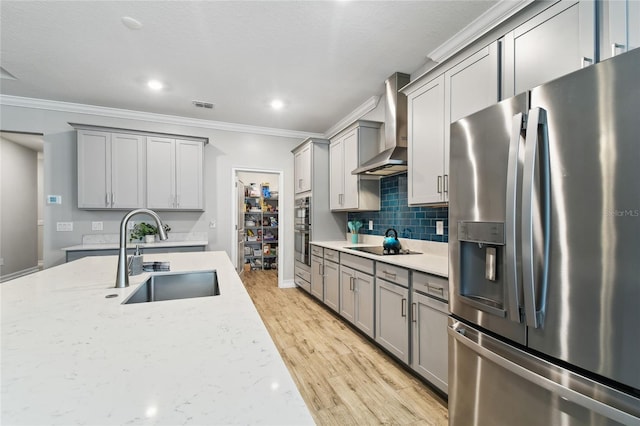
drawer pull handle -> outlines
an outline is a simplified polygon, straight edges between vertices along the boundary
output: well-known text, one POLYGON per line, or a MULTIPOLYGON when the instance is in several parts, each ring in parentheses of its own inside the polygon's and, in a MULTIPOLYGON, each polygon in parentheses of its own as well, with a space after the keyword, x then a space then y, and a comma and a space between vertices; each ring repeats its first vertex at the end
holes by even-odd
POLYGON ((427 287, 430 291, 434 291, 439 292, 443 295, 444 295, 444 289, 443 287, 435 286, 428 284, 427 283, 427 287))
POLYGON ((397 274, 392 272, 389 272, 385 270, 384 269, 383 273, 388 276, 391 277, 393 277, 395 279, 397 276, 397 274))

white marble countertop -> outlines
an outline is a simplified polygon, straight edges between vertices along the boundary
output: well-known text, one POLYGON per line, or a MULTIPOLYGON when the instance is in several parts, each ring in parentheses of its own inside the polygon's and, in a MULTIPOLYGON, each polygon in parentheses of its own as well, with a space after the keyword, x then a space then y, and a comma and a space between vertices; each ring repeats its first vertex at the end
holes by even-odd
POLYGON ((348 240, 342 241, 312 241, 311 244, 371 259, 378 261, 444 277, 448 277, 448 259, 446 243, 422 243, 414 242, 414 247, 405 240, 401 239, 403 248, 407 248, 423 253, 421 254, 382 256, 348 249, 348 247, 381 246, 381 238, 379 243, 373 240, 355 244, 348 240))
MULTIPOLYGON (((157 241, 152 243, 136 242, 127 242, 127 249, 132 249, 137 245, 141 248, 152 248, 175 247, 183 247, 204 246, 208 246, 208 241, 203 241, 196 240, 192 241, 157 241)), ((119 249, 119 243, 98 243, 88 244, 81 244, 67 247, 60 249, 63 251, 84 251, 107 250, 119 249)))
POLYGON ((131 277, 131 286, 124 289, 114 289, 117 256, 88 257, 4 283, 0 286, 1 316, 1 424, 36 424, 59 425, 86 424, 184 424, 188 425, 241 424, 313 424, 313 420, 276 348, 225 252, 197 252, 145 255, 145 260, 170 260, 172 271, 217 270, 220 292, 219 296, 126 305, 121 304, 149 274, 131 277), (104 298, 110 294, 118 294, 116 298, 104 298))

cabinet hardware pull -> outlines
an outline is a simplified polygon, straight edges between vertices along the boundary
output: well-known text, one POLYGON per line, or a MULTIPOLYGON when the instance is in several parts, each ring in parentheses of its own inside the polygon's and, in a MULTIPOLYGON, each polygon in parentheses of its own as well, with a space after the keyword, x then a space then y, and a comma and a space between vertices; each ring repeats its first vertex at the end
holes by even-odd
POLYGON ((444 193, 448 193, 448 189, 449 187, 448 182, 449 178, 447 174, 445 174, 444 177, 444 193))
POLYGON ((109 205, 109 194, 107 191, 105 194, 105 206, 108 207, 109 205))
POLYGON ((401 315, 402 317, 406 317, 406 305, 407 299, 403 298, 401 302, 401 315))
POLYGON ((412 303, 412 322, 417 322, 417 313, 416 309, 417 305, 416 303, 412 303))
POLYGON ((176 195, 176 207, 179 207, 180 203, 179 199, 179 195, 176 195))
POLYGON ((397 274, 395 273, 384 270, 382 272, 387 276, 391 277, 395 279, 397 276, 397 274))
POLYGON ((444 294, 444 289, 443 287, 435 286, 428 284, 427 283, 427 288, 431 291, 436 291, 442 293, 440 294, 444 294))
POLYGON ((437 193, 440 194, 442 193, 442 176, 440 175, 438 175, 437 180, 437 193))
POLYGON ((584 68, 588 66, 593 64, 593 58, 583 57, 581 59, 581 68, 584 68))
POLYGON ((616 43, 612 43, 611 50, 611 57, 613 57, 617 55, 617 49, 624 49, 625 47, 625 45, 624 44, 616 43))
POLYGON ((354 277, 350 277, 350 290, 353 291, 355 286, 354 283, 354 277))
POLYGON ((111 194, 111 204, 112 208, 114 206, 116 202, 115 200, 116 200, 115 194, 113 191, 111 194))

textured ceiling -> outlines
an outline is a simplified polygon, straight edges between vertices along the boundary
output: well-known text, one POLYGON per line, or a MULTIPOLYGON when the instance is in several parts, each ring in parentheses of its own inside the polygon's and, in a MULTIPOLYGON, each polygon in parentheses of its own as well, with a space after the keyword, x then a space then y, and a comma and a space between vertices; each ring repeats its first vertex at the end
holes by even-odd
POLYGON ((492 6, 496 1, 98 1, 11 1, 1 0, 0 65, 17 79, 0 79, 0 94, 78 103, 258 126, 322 133, 371 97, 383 93, 383 80, 396 71, 412 73, 427 63, 427 54, 451 37, 492 6), (168 86, 160 92, 151 92, 144 84, 150 77, 164 81, 168 86), (144 25, 141 30, 130 30, 120 20, 125 16, 133 17, 144 25), (287 106, 281 111, 270 110, 267 103, 274 97, 282 98, 287 106), (192 106, 192 99, 215 103, 214 110, 198 109, 192 106))

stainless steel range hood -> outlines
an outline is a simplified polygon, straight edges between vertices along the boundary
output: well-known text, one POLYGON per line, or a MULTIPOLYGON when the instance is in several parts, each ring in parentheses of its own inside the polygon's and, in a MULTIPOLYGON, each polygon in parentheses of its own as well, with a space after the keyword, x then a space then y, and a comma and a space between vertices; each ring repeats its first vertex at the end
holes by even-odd
POLYGON ((406 172, 407 168, 407 100, 406 95, 397 91, 402 87, 409 83, 410 79, 409 75, 401 73, 395 73, 385 81, 386 108, 385 117, 385 150, 364 163, 351 173, 355 175, 361 174, 366 175, 388 176, 406 172))

